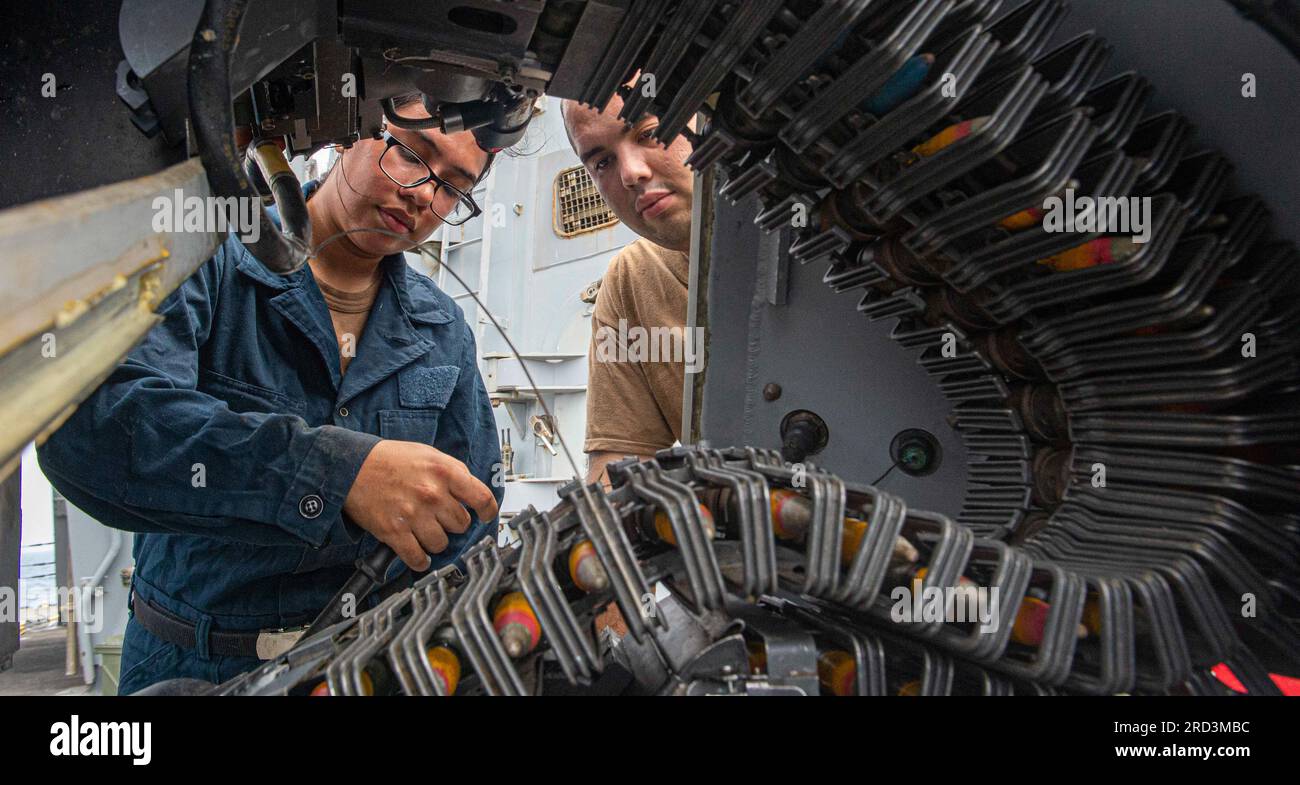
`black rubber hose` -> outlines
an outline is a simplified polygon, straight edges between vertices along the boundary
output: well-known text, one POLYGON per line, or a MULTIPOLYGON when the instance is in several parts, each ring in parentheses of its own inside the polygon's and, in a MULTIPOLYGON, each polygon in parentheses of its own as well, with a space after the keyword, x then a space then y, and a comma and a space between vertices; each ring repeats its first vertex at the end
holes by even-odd
POLYGON ((442 125, 441 117, 431 113, 431 117, 423 118, 414 118, 401 115, 396 107, 392 98, 381 99, 381 105, 388 120, 391 124, 397 127, 410 130, 417 130, 440 129, 442 125))
MULTIPOLYGON (((195 143, 206 171, 212 194, 218 197, 259 198, 244 173, 234 138, 233 93, 230 76, 231 54, 238 40, 240 28, 249 0, 206 0, 190 49, 188 63, 188 105, 195 143)), ((264 210, 259 210, 260 232, 258 241, 245 246, 269 269, 280 274, 287 274, 302 268, 310 252, 307 247, 282 234, 264 210)), ((290 193, 284 188, 276 190, 276 198, 286 198, 292 206, 280 202, 281 213, 296 216, 301 212, 295 202, 305 202, 300 190, 290 193)))

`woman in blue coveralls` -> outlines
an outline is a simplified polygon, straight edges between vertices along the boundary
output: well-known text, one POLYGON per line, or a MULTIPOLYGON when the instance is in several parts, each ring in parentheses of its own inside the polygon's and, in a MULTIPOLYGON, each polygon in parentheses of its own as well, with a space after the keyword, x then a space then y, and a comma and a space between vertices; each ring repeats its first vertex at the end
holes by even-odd
MULTIPOLYGON (((382 140, 363 140, 346 150, 322 182, 306 184, 312 236, 320 240, 357 228, 323 247, 300 271, 283 277, 270 271, 233 236, 158 308, 163 319, 37 453, 44 473, 67 499, 106 525, 135 532, 131 608, 122 654, 119 690, 124 695, 164 679, 184 677, 223 682, 285 649, 349 577, 356 559, 387 543, 414 572, 444 566, 494 529, 502 489, 491 481, 500 461, 494 418, 477 366, 475 341, 459 307, 427 277, 407 267, 401 252, 426 239, 443 222, 458 223, 480 212, 469 195, 492 161, 469 134, 390 127, 382 140), (322 287, 332 292, 374 291, 361 335, 337 335, 322 287)), ((428 117, 416 96, 396 101, 406 116, 428 117)))

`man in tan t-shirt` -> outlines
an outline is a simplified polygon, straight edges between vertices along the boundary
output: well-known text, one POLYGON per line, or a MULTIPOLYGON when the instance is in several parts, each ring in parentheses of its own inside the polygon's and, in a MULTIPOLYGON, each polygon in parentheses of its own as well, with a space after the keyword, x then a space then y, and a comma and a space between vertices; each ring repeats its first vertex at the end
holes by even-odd
POLYGON ((647 115, 630 127, 617 118, 624 100, 616 93, 601 113, 566 99, 561 108, 571 144, 590 174, 599 192, 620 220, 641 237, 616 254, 602 279, 593 316, 587 403, 587 430, 584 448, 589 455, 588 481, 607 481, 605 465, 629 455, 647 457, 681 439, 684 371, 701 360, 697 330, 685 330, 693 174, 684 164, 692 149, 681 135, 666 149, 651 137, 659 118, 647 115))

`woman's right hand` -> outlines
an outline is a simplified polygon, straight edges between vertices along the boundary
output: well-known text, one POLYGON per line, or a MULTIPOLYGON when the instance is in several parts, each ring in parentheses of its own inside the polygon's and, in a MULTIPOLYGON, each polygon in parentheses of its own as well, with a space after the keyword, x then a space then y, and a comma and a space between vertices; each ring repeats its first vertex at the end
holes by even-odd
POLYGON ((471 525, 466 506, 475 511, 482 522, 497 518, 498 506, 491 490, 470 472, 464 463, 428 445, 396 440, 382 440, 375 445, 363 463, 345 500, 343 510, 359 526, 390 547, 405 564, 414 571, 425 571, 431 564, 430 553, 439 553, 448 546, 448 533, 463 533, 471 525))

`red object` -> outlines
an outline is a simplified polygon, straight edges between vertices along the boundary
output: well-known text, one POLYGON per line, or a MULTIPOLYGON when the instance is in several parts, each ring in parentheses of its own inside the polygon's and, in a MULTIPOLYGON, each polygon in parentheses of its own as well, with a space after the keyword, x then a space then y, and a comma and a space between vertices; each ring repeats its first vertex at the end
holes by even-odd
MULTIPOLYGON (((1245 689, 1241 683, 1225 664, 1221 663, 1212 668, 1213 675, 1224 684, 1234 691, 1240 693, 1246 693, 1245 689)), ((1271 678, 1284 695, 1291 696, 1300 696, 1300 678, 1289 677, 1277 674, 1269 674, 1271 678)))

